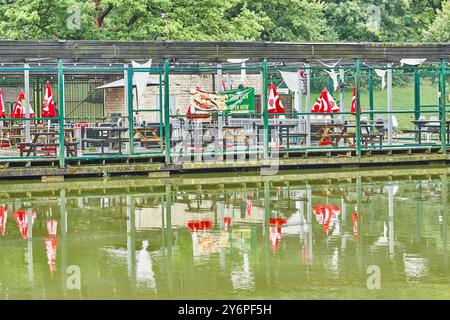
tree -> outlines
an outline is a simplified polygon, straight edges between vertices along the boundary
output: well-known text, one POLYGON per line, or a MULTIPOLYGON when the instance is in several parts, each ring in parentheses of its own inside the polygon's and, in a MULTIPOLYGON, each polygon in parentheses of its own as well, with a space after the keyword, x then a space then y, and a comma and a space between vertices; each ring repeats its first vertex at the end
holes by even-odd
POLYGON ((246 5, 242 5, 240 10, 235 12, 231 16, 228 10, 235 8, 242 0, 136 0, 132 2, 125 0, 91 0, 87 1, 67 0, 19 0, 6 3, 0 7, 0 36, 5 39, 91 39, 160 40, 169 38, 173 40, 254 40, 258 39, 263 28, 261 22, 268 18, 260 17, 248 9, 246 5), (68 21, 72 15, 79 13, 80 28, 68 27, 68 21))
POLYGON ((428 42, 446 42, 450 41, 450 2, 447 1, 442 4, 442 10, 439 10, 436 17, 434 21, 424 33, 424 40, 428 42))
POLYGON ((264 29, 261 34, 261 40, 274 41, 318 41, 335 40, 337 37, 336 33, 329 27, 325 18, 324 13, 325 6, 321 1, 313 0, 268 0, 264 1, 252 0, 248 0, 248 7, 257 14, 262 17, 269 18, 263 22, 264 29))

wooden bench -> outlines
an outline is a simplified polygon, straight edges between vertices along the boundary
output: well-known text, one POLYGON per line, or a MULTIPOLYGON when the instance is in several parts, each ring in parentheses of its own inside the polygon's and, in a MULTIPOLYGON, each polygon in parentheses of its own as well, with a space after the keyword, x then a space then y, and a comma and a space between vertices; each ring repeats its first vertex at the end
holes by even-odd
MULTIPOLYGON (((27 143, 22 141, 18 146, 20 152, 20 156, 23 157, 25 152, 27 157, 31 155, 35 156, 38 154, 44 154, 48 156, 53 156, 51 155, 57 156, 57 151, 60 143, 53 142, 49 143, 45 142, 36 142, 32 143, 32 142, 27 143)), ((66 156, 78 156, 78 142, 65 142, 66 156)))

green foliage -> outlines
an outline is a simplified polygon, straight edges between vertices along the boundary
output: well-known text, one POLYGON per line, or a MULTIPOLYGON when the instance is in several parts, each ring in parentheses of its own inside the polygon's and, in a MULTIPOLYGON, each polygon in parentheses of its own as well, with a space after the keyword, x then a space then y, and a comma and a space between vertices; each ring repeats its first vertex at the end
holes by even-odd
POLYGON ((216 40, 231 41, 393 41, 450 41, 450 6, 446 0, 284 0, 136 0, 5 0, 0 7, 0 39, 52 39, 149 40, 212 41, 216 40), (76 11, 70 9, 78 9, 80 14, 80 28, 69 28, 67 23, 76 11), (373 7, 380 9, 378 28, 371 27, 367 22, 374 18, 373 7))

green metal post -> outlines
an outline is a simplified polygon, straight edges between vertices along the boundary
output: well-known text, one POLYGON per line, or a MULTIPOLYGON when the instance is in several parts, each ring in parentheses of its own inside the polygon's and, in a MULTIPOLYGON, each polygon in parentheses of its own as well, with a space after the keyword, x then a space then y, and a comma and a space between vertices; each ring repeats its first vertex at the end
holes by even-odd
MULTIPOLYGON (((163 125, 163 115, 164 117, 163 110, 163 86, 162 88, 163 79, 162 70, 160 70, 159 73, 159 106, 160 132, 160 136, 162 136, 164 128, 163 125)), ((161 142, 160 151, 162 154, 164 151, 163 145, 161 142)))
POLYGON ((446 64, 444 59, 441 59, 440 68, 440 106, 439 111, 440 109, 440 114, 441 140, 441 146, 442 144, 441 151, 443 153, 447 153, 446 142, 446 82, 446 73, 445 75, 446 69, 446 64))
POLYGON ((374 116, 373 112, 374 108, 374 101, 373 82, 373 73, 372 69, 369 69, 369 105, 370 117, 370 121, 372 124, 373 127, 374 120, 374 116))
POLYGON ((171 162, 170 151, 170 140, 171 142, 170 133, 170 115, 169 110, 170 106, 169 101, 170 97, 169 92, 169 70, 170 66, 169 61, 170 60, 166 59, 164 61, 164 112, 165 134, 165 144, 166 148, 165 153, 165 160, 166 164, 171 162))
POLYGON ((268 85, 268 66, 267 59, 264 59, 262 65, 263 76, 262 83, 263 86, 262 91, 262 100, 261 98, 263 114, 264 128, 264 158, 267 159, 269 158, 269 131, 268 126, 269 122, 268 113, 268 101, 267 97, 268 85))
POLYGON ((129 147, 130 145, 129 152, 131 154, 133 154, 134 150, 134 125, 133 104, 133 75, 134 71, 132 67, 128 67, 127 70, 127 85, 128 107, 128 113, 129 135, 129 147))
POLYGON ((58 59, 58 88, 59 120, 59 134, 60 150, 59 160, 61 168, 65 167, 65 145, 64 122, 64 82, 63 65, 63 61, 60 59, 58 59))
POLYGON ((415 120, 418 120, 420 117, 420 75, 416 68, 414 68, 414 109, 415 117, 414 115, 415 120))
POLYGON ((360 78, 361 74, 360 63, 360 59, 356 59, 355 61, 356 71, 356 108, 355 112, 356 118, 356 142, 357 156, 360 157, 361 155, 361 140, 360 119, 360 78))

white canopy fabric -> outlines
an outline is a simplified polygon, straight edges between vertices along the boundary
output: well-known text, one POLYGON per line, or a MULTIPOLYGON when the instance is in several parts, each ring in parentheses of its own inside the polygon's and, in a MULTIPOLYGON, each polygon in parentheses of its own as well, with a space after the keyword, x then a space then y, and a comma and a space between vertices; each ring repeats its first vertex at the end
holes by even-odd
MULTIPOLYGON (((134 72, 133 75, 133 79, 136 83, 138 102, 142 101, 145 89, 146 89, 148 80, 150 77, 150 73, 148 72, 134 72)), ((132 60, 132 64, 133 68, 151 68, 152 63, 152 59, 143 64, 140 64, 132 60)))
POLYGON ((303 111, 298 109, 300 109, 300 90, 303 90, 303 82, 300 76, 299 72, 279 71, 283 79, 283 80, 290 91, 294 93, 294 105, 297 112, 301 112, 303 111))
POLYGON ((400 62, 401 66, 406 65, 404 64, 414 66, 420 65, 428 59, 425 58, 423 59, 401 59, 400 62))
MULTIPOLYGON (((98 87, 94 88, 96 89, 100 89, 117 88, 122 88, 125 86, 125 82, 124 79, 120 79, 98 87)), ((146 86, 156 86, 160 84, 158 79, 149 79, 148 78, 146 86)), ((133 87, 136 87, 136 82, 134 78, 133 81, 133 87)))
POLYGON ((246 61, 250 60, 247 58, 243 58, 245 59, 227 59, 227 62, 232 63, 236 63, 236 64, 240 63, 242 68, 241 71, 241 80, 240 78, 241 84, 245 84, 246 80, 246 71, 245 69, 246 65, 246 61))

